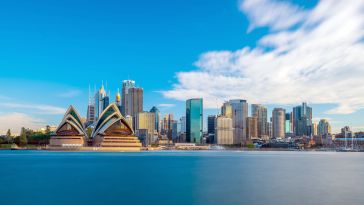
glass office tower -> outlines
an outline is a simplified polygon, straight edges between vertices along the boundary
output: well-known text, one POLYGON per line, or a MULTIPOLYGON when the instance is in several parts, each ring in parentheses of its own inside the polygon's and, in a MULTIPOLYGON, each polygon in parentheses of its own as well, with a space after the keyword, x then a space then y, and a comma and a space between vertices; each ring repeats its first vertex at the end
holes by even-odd
POLYGON ((196 143, 200 143, 202 142, 203 130, 203 102, 202 98, 197 98, 195 99, 190 99, 186 101, 186 140, 187 142, 196 143))

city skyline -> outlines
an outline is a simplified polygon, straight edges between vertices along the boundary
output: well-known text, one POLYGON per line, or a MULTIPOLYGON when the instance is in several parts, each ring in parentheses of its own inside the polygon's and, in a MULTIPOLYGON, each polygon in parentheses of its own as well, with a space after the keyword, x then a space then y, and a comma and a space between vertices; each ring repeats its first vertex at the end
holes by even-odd
POLYGON ((176 120, 185 115, 185 100, 191 98, 203 98, 204 106, 204 130, 208 114, 217 114, 223 102, 232 99, 246 99, 248 104, 262 104, 268 107, 268 118, 271 117, 273 108, 280 107, 288 111, 306 101, 313 110, 313 121, 319 123, 320 119, 326 119, 330 122, 333 132, 340 132, 341 128, 347 125, 355 131, 364 130, 364 118, 361 76, 364 70, 364 63, 359 55, 363 52, 362 13, 358 9, 363 3, 355 0, 349 4, 344 1, 282 1, 231 1, 211 1, 208 6, 202 0, 189 7, 192 2, 177 2, 175 6, 164 0, 162 6, 151 12, 133 3, 122 3, 108 2, 100 8, 95 4, 72 3, 73 7, 65 8, 55 3, 46 5, 39 1, 28 7, 25 2, 16 5, 9 1, 0 9, 2 17, 10 20, 3 23, 0 41, 4 48, 0 52, 3 57, 0 63, 2 73, 0 79, 0 133, 4 135, 9 127, 13 133, 18 133, 21 127, 38 128, 58 124, 69 105, 74 105, 82 116, 86 116, 89 85, 99 87, 103 80, 113 102, 118 89, 122 91, 121 81, 129 79, 135 80, 136 86, 144 89, 144 111, 148 111, 155 105, 160 111, 162 116, 168 113, 173 113, 176 120), (291 16, 292 22, 277 14, 270 14, 275 21, 265 21, 263 17, 256 14, 269 7, 291 16), (330 19, 351 22, 334 29, 330 19), (321 39, 323 35, 327 35, 333 45, 329 45, 321 39), (317 50, 318 60, 306 52, 311 50, 317 50), (342 45, 339 49, 351 51, 344 53, 338 53, 336 42, 342 45), (87 11, 96 14, 89 21, 87 11), (311 28, 305 26, 315 21, 319 22, 311 28), (16 17, 18 12, 24 12, 23 17, 16 17), (38 22, 30 27, 27 21, 38 22), (331 35, 324 32, 337 31, 341 31, 331 35), (132 11, 140 11, 137 18, 132 11), (171 11, 177 12, 174 16, 167 13, 171 11), (260 6, 258 2, 264 2, 264 6, 260 6), (165 19, 166 14, 173 17, 165 19), (342 14, 334 17, 334 13, 342 14), (63 13, 68 13, 72 18, 63 13))

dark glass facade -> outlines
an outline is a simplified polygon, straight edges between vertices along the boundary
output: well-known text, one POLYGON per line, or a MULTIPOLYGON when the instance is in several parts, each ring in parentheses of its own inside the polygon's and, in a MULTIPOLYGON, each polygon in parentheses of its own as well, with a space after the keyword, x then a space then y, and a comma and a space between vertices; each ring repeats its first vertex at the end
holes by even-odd
POLYGON ((196 143, 201 143, 201 142, 203 135, 203 100, 199 98, 200 99, 190 99, 186 101, 186 140, 187 142, 196 143))

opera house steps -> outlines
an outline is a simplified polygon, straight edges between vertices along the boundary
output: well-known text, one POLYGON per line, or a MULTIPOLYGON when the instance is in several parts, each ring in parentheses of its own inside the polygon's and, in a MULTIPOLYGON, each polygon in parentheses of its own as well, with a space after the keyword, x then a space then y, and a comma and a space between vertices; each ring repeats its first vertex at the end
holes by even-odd
POLYGON ((117 105, 113 103, 108 106, 100 115, 92 134, 92 137, 94 141, 94 147, 101 151, 140 151, 142 146, 140 140, 135 136, 132 128, 121 114, 117 105))

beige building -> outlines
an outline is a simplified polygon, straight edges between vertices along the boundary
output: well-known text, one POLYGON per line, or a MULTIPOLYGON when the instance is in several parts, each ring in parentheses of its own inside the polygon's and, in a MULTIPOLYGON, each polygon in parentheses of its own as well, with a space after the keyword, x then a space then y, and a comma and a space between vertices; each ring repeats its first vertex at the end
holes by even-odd
POLYGON ((233 110, 231 104, 229 102, 225 102, 221 108, 221 112, 223 116, 230 118, 234 117, 233 116, 233 112, 232 114, 233 110))
POLYGON ((281 108, 275 108, 272 113, 272 130, 273 138, 285 138, 285 110, 281 108))
POLYGON ((247 122, 247 132, 246 137, 247 135, 247 140, 249 140, 258 138, 258 122, 257 117, 247 117, 246 124, 247 122))
POLYGON ((251 105, 252 111, 252 115, 253 117, 257 117, 258 137, 263 138, 263 137, 268 135, 268 127, 267 123, 268 119, 267 112, 267 108, 264 106, 260 104, 253 104, 251 105))
POLYGON ((230 145, 234 144, 234 136, 233 121, 231 118, 224 116, 219 116, 216 118, 216 122, 215 135, 217 144, 222 145, 230 145))
POLYGON ((312 123, 312 134, 315 136, 319 135, 318 134, 318 128, 317 123, 312 123))
POLYGON ((136 124, 138 130, 141 129, 146 129, 148 133, 147 134, 148 136, 146 140, 146 144, 150 145, 150 144, 154 143, 153 138, 155 131, 155 114, 151 112, 140 112, 138 115, 136 124))

